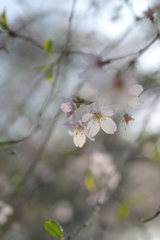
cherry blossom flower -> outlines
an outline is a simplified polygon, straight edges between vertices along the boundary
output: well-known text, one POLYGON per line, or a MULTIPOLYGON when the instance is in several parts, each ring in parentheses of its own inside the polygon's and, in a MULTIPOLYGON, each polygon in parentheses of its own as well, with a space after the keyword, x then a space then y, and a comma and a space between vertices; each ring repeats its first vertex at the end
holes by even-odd
POLYGON ((99 151, 93 151, 93 152, 89 159, 89 168, 94 176, 98 178, 102 176, 103 175, 107 175, 113 172, 114 170, 114 165, 112 161, 112 156, 110 154, 101 152, 99 151))
POLYGON ((124 123, 125 127, 125 130, 127 126, 128 127, 130 122, 134 121, 136 119, 132 118, 132 115, 130 115, 126 113, 125 115, 124 113, 124 120, 121 122, 124 123))
POLYGON ((0 225, 2 225, 6 223, 8 219, 9 216, 13 214, 14 210, 13 209, 10 205, 7 204, 2 201, 0 201, 0 225))
POLYGON ((138 108, 142 107, 142 103, 139 98, 138 96, 143 92, 143 87, 141 85, 137 84, 133 86, 129 89, 128 94, 128 104, 134 108, 138 108))
POLYGON ((103 108, 101 101, 97 101, 93 103, 91 105, 91 113, 89 113, 85 114, 82 118, 82 122, 86 123, 87 124, 87 128, 88 134, 92 137, 93 137, 99 132, 100 128, 101 127, 103 131, 109 134, 114 134, 114 133, 117 129, 117 127, 114 121, 110 118, 108 118, 114 114, 116 110, 115 107, 104 106, 103 108))
POLYGON ((106 84, 107 77, 105 71, 103 70, 103 66, 109 62, 105 61, 107 62, 104 62, 97 56, 91 53, 89 53, 84 55, 85 62, 87 65, 86 69, 83 72, 79 73, 78 72, 78 77, 82 79, 86 79, 90 81, 90 83, 95 87, 99 87, 97 86, 102 85, 106 84))
POLYGON ((76 111, 77 106, 76 105, 73 101, 72 98, 61 97, 60 99, 65 103, 62 103, 61 106, 61 110, 66 113, 67 113, 67 117, 69 117, 73 116, 76 111))
POLYGON ((69 132, 68 133, 73 136, 73 139, 75 146, 80 148, 85 144, 86 140, 86 135, 90 140, 94 141, 95 139, 91 136, 90 135, 87 131, 86 124, 81 122, 81 121, 74 118, 73 118, 71 122, 67 122, 63 124, 69 129, 69 132))
POLYGON ((101 152, 99 151, 94 151, 90 157, 89 160, 89 168, 94 176, 95 177, 103 180, 107 176, 110 178, 106 180, 109 182, 107 183, 110 190, 112 190, 116 189, 118 185, 121 178, 120 174, 117 172, 116 174, 116 166, 114 165, 112 156, 110 154, 101 152))

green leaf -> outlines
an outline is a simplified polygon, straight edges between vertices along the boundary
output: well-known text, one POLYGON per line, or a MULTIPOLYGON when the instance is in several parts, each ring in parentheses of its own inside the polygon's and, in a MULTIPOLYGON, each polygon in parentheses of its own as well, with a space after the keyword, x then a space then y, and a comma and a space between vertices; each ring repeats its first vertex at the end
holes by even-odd
POLYGON ((127 219, 130 213, 130 207, 128 203, 124 203, 120 204, 118 208, 117 213, 119 219, 123 220, 127 219))
POLYGON ((4 11, 1 16, 1 22, 0 23, 4 29, 8 29, 7 21, 5 11, 4 11))
POLYGON ((48 66, 48 67, 45 71, 45 76, 47 81, 50 82, 53 80, 53 66, 52 65, 48 66))
POLYGON ((50 40, 48 40, 44 43, 43 48, 49 55, 53 55, 53 51, 54 53, 53 48, 53 42, 50 40))
POLYGON ((51 64, 47 66, 41 66, 36 68, 36 69, 38 72, 39 73, 44 73, 47 81, 50 82, 53 80, 53 71, 55 64, 51 63, 53 64, 51 64))
POLYGON ((89 169, 87 169, 87 171, 84 183, 86 188, 87 188, 88 191, 93 192, 96 188, 96 180, 98 179, 94 178, 92 171, 89 169))
POLYGON ((45 222, 45 227, 46 231, 52 235, 52 236, 60 239, 64 239, 63 236, 63 230, 61 226, 55 221, 51 220, 47 222, 45 222))
POLYGON ((152 160, 155 162, 160 162, 160 150, 158 145, 157 143, 157 147, 156 145, 152 151, 152 160))
POLYGON ((92 192, 93 191, 96 189, 95 180, 93 176, 86 176, 85 181, 85 186, 87 189, 87 190, 92 192))

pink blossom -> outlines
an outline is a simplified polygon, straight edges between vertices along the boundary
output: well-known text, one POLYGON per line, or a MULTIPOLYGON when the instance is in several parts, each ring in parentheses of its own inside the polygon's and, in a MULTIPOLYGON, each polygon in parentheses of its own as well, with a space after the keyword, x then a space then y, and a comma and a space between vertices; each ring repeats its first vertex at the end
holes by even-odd
POLYGON ((66 113, 67 113, 67 117, 73 116, 76 111, 76 105, 73 101, 72 98, 61 97, 60 99, 65 103, 62 103, 61 106, 61 110, 66 113))
POLYGON ((128 104, 134 108, 138 108, 142 107, 142 103, 139 98, 138 96, 143 92, 143 87, 141 85, 137 84, 133 86, 129 89, 128 94, 128 104))
POLYGON ((91 104, 91 113, 89 113, 85 114, 82 118, 82 122, 86 123, 87 124, 87 128, 88 134, 92 137, 93 137, 99 132, 100 128, 101 127, 103 131, 109 134, 114 134, 114 133, 117 129, 117 127, 114 121, 110 118, 108 117, 113 115, 115 115, 114 114, 116 110, 114 107, 105 106, 103 107, 101 102, 99 101, 97 101, 91 104))
POLYGON ((86 68, 83 72, 79 73, 78 72, 78 77, 82 79, 86 79, 89 80, 94 87, 98 87, 100 85, 104 85, 107 78, 106 75, 105 71, 103 69, 104 64, 105 66, 105 62, 104 62, 97 56, 91 53, 89 53, 84 55, 85 63, 87 64, 86 68))
POLYGON ((81 121, 74 118, 73 118, 71 122, 67 122, 64 124, 69 130, 69 134, 73 136, 73 139, 75 146, 80 148, 85 144, 86 140, 86 135, 90 140, 94 141, 95 139, 89 135, 87 131, 86 124, 81 122, 81 121))

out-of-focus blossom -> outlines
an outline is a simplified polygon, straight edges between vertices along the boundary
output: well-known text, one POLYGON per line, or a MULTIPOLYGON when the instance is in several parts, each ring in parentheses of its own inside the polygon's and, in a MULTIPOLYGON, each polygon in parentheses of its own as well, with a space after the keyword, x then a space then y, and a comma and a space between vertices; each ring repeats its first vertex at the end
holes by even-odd
POLYGON ((112 156, 110 154, 106 153, 102 153, 98 151, 94 151, 89 160, 89 167, 95 177, 99 177, 103 174, 107 175, 108 174, 114 171, 115 168, 114 165, 112 161, 112 156))
POLYGON ((73 140, 76 147, 80 147, 80 148, 85 144, 86 140, 86 135, 90 140, 94 141, 95 139, 89 134, 88 134, 86 126, 86 124, 81 122, 81 121, 74 118, 73 118, 71 122, 67 122, 64 124, 69 130, 69 134, 73 136, 73 140))
POLYGON ((89 168, 94 176, 97 178, 103 178, 108 176, 110 178, 106 180, 108 181, 107 182, 108 186, 111 190, 114 190, 117 186, 120 180, 120 174, 117 172, 116 174, 116 168, 112 160, 112 156, 111 155, 107 153, 103 153, 98 151, 94 151, 89 160, 89 168))
POLYGON ((137 84, 133 86, 129 89, 128 94, 128 104, 134 108, 138 108, 142 107, 142 103, 139 98, 138 96, 143 92, 143 87, 141 85, 137 84))
POLYGON ((99 101, 97 101, 91 104, 91 113, 89 113, 85 114, 82 118, 82 122, 87 123, 87 129, 89 136, 93 137, 99 132, 100 128, 101 127, 103 131, 109 134, 114 134, 114 133, 117 129, 117 127, 114 121, 110 118, 109 117, 113 115, 116 111, 116 109, 115 107, 103 106, 101 102, 99 101))
POLYGON ((73 213, 73 208, 71 204, 67 201, 63 200, 64 201, 59 201, 55 206, 52 213, 52 217, 56 219, 56 220, 61 222, 64 223, 68 222, 72 219, 73 215, 74 211, 73 213))
POLYGON ((82 79, 86 79, 90 81, 90 82, 93 86, 94 87, 99 87, 99 85, 105 85, 107 81, 107 78, 106 73, 103 69, 103 66, 110 62, 104 61, 104 62, 97 56, 91 53, 89 53, 84 55, 85 62, 87 66, 85 70, 83 72, 79 73, 78 72, 78 77, 82 79))
POLYGON ((2 225, 6 223, 8 219, 8 216, 12 215, 14 211, 12 207, 11 206, 7 204, 2 201, 0 201, 0 225, 2 225))
POLYGON ((117 96, 116 100, 119 104, 119 107, 123 109, 123 111, 126 111, 128 107, 128 105, 134 108, 138 108, 142 107, 142 102, 140 101, 139 96, 143 91, 143 87, 141 85, 137 84, 129 88, 128 87, 124 85, 122 89, 117 96))
POLYGON ((73 102, 72 98, 61 97, 60 99, 65 103, 63 103, 61 105, 61 110, 66 113, 67 113, 67 117, 69 117, 73 116, 76 111, 76 107, 77 108, 75 103, 73 102))
POLYGON ((116 172, 112 175, 114 176, 111 176, 108 182, 108 188, 113 191, 114 190, 116 189, 121 179, 121 175, 117 172, 116 172))

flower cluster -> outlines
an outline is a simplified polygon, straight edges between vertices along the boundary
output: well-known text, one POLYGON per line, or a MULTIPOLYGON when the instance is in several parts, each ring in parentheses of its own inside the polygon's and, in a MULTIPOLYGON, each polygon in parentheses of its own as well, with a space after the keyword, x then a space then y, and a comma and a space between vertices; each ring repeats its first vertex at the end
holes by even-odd
MULTIPOLYGON (((113 134, 116 132, 117 128, 116 124, 111 117, 116 113, 119 108, 124 110, 124 119, 122 122, 128 126, 129 122, 135 120, 125 112, 128 107, 138 108, 142 107, 142 103, 139 98, 139 95, 143 92, 143 88, 141 85, 137 84, 129 88, 124 84, 120 84, 120 94, 118 94, 118 98, 115 98, 117 102, 113 104, 105 105, 103 103, 100 99, 100 95, 96 100, 90 101, 76 97, 71 98, 61 97, 62 102, 61 106, 61 110, 67 114, 66 116, 70 120, 64 124, 68 129, 68 132, 73 138, 74 143, 76 147, 81 147, 85 144, 87 136, 93 142, 101 127, 101 129, 108 134, 113 134)), ((108 61, 102 61, 102 59, 90 53, 91 54, 86 54, 85 59, 87 64, 86 68, 83 72, 78 74, 79 77, 84 79, 89 80, 90 84, 94 87, 99 84, 103 90, 108 88, 110 92, 114 92, 117 87, 117 82, 111 81, 107 79, 107 75, 103 68, 104 64, 108 64, 108 61)), ((106 90, 106 94, 109 95, 107 92, 106 90)), ((97 89, 100 91, 100 88, 97 89)))

